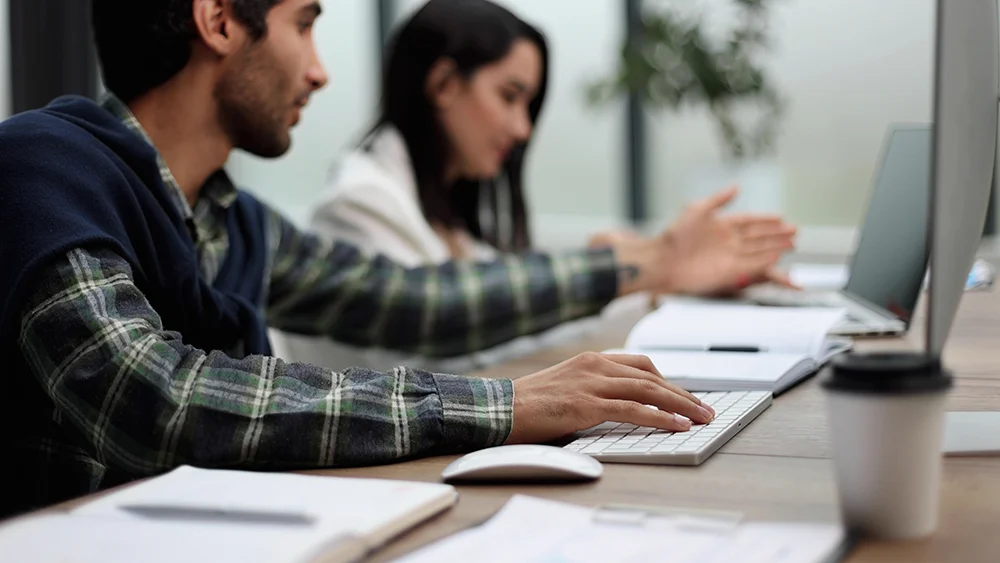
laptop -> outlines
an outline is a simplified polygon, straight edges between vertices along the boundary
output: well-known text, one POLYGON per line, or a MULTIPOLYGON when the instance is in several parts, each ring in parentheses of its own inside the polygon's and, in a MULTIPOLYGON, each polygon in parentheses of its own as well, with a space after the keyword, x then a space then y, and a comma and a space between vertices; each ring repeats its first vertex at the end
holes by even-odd
POLYGON ((846 286, 838 291, 799 291, 779 289, 750 290, 747 295, 749 300, 762 305, 835 307, 847 309, 847 319, 832 330, 832 334, 851 336, 881 336, 900 335, 907 331, 921 291, 929 255, 927 243, 931 144, 932 134, 930 125, 892 125, 887 133, 860 239, 853 255, 846 286))

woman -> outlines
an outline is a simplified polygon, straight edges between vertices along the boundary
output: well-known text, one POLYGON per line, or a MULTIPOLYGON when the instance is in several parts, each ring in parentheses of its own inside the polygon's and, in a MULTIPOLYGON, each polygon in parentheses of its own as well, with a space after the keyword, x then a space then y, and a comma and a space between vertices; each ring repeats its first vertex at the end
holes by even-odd
POLYGON ((484 0, 462 1, 430 0, 394 37, 384 74, 382 110, 375 129, 359 150, 347 156, 315 214, 313 226, 322 233, 348 239, 412 265, 458 258, 488 258, 499 252, 518 252, 531 248, 523 188, 523 163, 531 132, 543 105, 547 87, 548 47, 541 33, 500 6, 484 0))
MULTIPOLYGON (((383 77, 381 114, 368 137, 342 161, 313 216, 312 229, 333 239, 345 240, 409 266, 460 260, 491 259, 502 253, 526 252, 532 247, 523 188, 523 165, 532 130, 544 103, 548 73, 548 48, 543 34, 507 10, 487 0, 430 0, 394 35, 383 77)), ((392 354, 351 354, 339 345, 294 337, 278 345, 293 359, 333 366, 360 364, 384 370, 400 363, 451 372, 462 372, 577 337, 596 324, 596 318, 557 328, 543 335, 525 338, 474 356, 435 362, 392 354)), ((608 242, 612 237, 631 236, 623 232, 594 237, 593 243, 608 242)), ((606 309, 605 317, 623 305, 606 309)))

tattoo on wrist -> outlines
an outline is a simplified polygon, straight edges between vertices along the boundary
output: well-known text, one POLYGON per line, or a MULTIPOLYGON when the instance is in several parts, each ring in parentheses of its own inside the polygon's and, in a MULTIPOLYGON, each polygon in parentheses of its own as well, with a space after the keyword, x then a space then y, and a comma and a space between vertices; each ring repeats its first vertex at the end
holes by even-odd
POLYGON ((641 272, 640 267, 634 264, 627 264, 623 265, 618 266, 619 283, 626 283, 635 281, 639 276, 641 272))

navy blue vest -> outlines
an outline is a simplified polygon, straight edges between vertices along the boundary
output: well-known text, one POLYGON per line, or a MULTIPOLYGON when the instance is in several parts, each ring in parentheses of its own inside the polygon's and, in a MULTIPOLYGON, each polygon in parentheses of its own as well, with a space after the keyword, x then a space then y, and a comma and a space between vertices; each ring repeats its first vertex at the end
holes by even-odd
POLYGON ((62 97, 41 110, 22 113, 0 124, 0 346, 8 359, 16 343, 21 307, 43 266, 74 248, 99 246, 112 249, 130 263, 135 283, 163 320, 164 329, 180 332, 185 342, 204 350, 242 351, 246 354, 270 354, 264 317, 267 250, 267 210, 251 196, 243 192, 226 212, 230 248, 216 280, 209 284, 200 273, 198 257, 188 229, 161 178, 154 149, 111 114, 85 97, 62 97))

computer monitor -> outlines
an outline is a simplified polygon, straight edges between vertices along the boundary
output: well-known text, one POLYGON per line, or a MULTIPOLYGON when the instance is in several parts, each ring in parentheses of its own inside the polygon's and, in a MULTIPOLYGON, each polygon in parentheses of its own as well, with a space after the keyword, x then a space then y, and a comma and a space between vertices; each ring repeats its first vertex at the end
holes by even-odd
POLYGON ((843 291, 852 297, 881 308, 908 323, 917 304, 928 262, 928 212, 930 179, 931 125, 897 125, 889 127, 880 166, 877 172, 860 238, 850 266, 850 277, 843 291))
POLYGON ((930 270, 926 348, 928 354, 939 357, 949 334, 984 228, 996 153, 998 96, 998 17, 996 0, 938 0, 937 11, 930 208, 930 270))
MULTIPOLYGON (((939 358, 949 334, 963 290, 967 274, 974 259, 984 227, 996 155, 998 96, 998 17, 996 0, 938 0, 934 97, 934 124, 930 218, 931 222, 931 250, 926 349, 928 354, 939 358)), ((946 455, 980 455, 1000 453, 1000 412, 950 412, 946 415, 943 450, 946 455)))

